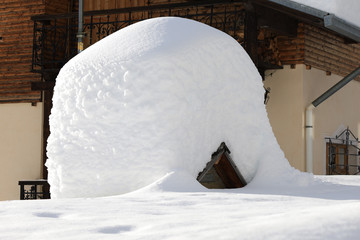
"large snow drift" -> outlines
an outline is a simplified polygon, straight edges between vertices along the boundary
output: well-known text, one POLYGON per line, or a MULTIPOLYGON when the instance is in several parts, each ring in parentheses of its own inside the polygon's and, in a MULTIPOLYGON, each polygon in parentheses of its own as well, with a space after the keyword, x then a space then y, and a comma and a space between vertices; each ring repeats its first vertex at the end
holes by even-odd
POLYGON ((263 87, 261 78, 247 54, 233 38, 211 27, 195 21, 178 18, 156 18, 136 23, 113 34, 90 47, 75 57, 62 68, 57 78, 53 100, 53 107, 50 119, 51 133, 48 142, 48 167, 52 198, 105 196, 130 192, 155 182, 170 172, 183 172, 178 176, 189 176, 195 179, 223 140, 232 151, 231 156, 248 182, 252 180, 252 184, 275 184, 289 182, 307 185, 311 175, 301 174, 290 167, 278 145, 271 129, 263 102, 263 87))

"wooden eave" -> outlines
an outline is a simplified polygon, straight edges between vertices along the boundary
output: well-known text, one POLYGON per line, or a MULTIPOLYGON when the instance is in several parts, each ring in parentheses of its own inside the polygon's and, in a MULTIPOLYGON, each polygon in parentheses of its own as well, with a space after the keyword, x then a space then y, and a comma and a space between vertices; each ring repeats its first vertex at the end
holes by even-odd
MULTIPOLYGON (((336 35, 340 36, 344 39, 346 43, 354 43, 358 42, 354 40, 347 36, 346 36, 338 31, 334 31, 335 28, 330 28, 325 26, 325 21, 324 17, 330 15, 326 12, 324 12, 320 10, 314 9, 316 13, 311 14, 295 9, 280 4, 275 1, 265 0, 254 0, 253 2, 254 6, 261 6, 286 15, 295 19, 299 21, 322 29, 330 32, 336 35)), ((308 8, 311 9, 311 7, 308 8)))
POLYGON ((285 14, 298 20, 305 23, 316 25, 319 27, 323 27, 324 25, 323 19, 297 10, 293 9, 287 7, 267 0, 255 0, 254 3, 256 5, 262 6, 276 11, 285 14))

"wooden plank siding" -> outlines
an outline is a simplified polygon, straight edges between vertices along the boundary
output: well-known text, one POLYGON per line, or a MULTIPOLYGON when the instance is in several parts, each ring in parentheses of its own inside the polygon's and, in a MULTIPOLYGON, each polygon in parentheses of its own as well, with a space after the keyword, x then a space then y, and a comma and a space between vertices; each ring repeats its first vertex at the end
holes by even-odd
POLYGON ((6 1, 2 1, 0 5, 0 60, 0 103, 19 102, 37 102, 41 100, 41 93, 38 91, 31 91, 31 87, 30 82, 35 81, 40 81, 40 74, 32 73, 31 70, 33 38, 33 23, 30 18, 34 15, 45 13, 45 5, 43 0, 8 0, 6 1))
MULTIPOLYGON (((360 66, 360 44, 346 44, 343 38, 328 31, 312 26, 306 24, 304 27, 305 36, 305 40, 304 63, 313 67, 342 76, 344 77, 354 70, 360 66)), ((357 80, 360 80, 358 77, 357 80)))
POLYGON ((42 14, 50 14, 65 13, 71 11, 70 2, 66 4, 67 1, 59 0, 8 0, 1 1, 0 8, 0 103, 25 102, 29 102, 34 103, 42 100, 42 96, 40 91, 31 91, 31 82, 36 82, 41 81, 41 74, 31 72, 32 60, 33 38, 34 23, 31 19, 32 16, 42 14))
POLYGON ((103 1, 95 0, 88 0, 84 1, 84 11, 104 10, 122 8, 136 7, 145 6, 150 6, 154 5, 167 4, 172 3, 170 4, 188 2, 190 1, 186 0, 101 0, 103 1))
MULTIPOLYGON (((75 0, 46 0, 45 3, 45 10, 46 14, 50 14, 67 13, 72 12, 75 2, 75 0)), ((83 1, 86 2, 87 0, 83 1)), ((78 0, 76 0, 77 3, 78 0)))
MULTIPOLYGON (((360 44, 349 44, 345 42, 344 38, 330 31, 306 24, 300 22, 298 29, 298 33, 297 37, 278 36, 277 39, 281 65, 301 64, 305 64, 324 71, 336 74, 340 76, 344 77, 360 66, 360 44)), ((356 80, 360 80, 359 76, 356 80)))
POLYGON ((277 39, 279 54, 280 61, 282 65, 301 64, 305 63, 304 62, 304 55, 305 43, 304 26, 305 25, 300 23, 298 27, 297 36, 295 37, 282 36, 278 36, 277 39))
MULTIPOLYGON (((101 1, 95 0, 86 0, 88 1, 84 1, 84 11, 104 10, 111 9, 123 8, 134 7, 143 6, 147 6, 149 1, 147 0, 131 0, 127 1, 121 0, 105 0, 101 1)), ((168 1, 165 2, 168 3, 168 1)))

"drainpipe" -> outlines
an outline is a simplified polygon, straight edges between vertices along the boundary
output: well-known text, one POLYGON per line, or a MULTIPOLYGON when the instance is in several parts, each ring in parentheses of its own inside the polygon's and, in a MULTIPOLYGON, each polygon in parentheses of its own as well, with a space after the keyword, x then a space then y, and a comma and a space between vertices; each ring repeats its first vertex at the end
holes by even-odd
POLYGON ((77 36, 78 40, 77 51, 79 54, 83 49, 83 41, 84 33, 82 32, 83 26, 83 0, 79 0, 79 4, 78 19, 78 31, 77 36))
POLYGON ((313 172, 313 109, 315 108, 339 90, 356 77, 360 74, 360 67, 358 67, 358 68, 345 77, 340 81, 312 102, 306 109, 306 171, 309 172, 313 172))
POLYGON ((310 104, 306 109, 306 134, 306 171, 310 173, 314 172, 313 171, 313 109, 315 108, 313 104, 310 104))

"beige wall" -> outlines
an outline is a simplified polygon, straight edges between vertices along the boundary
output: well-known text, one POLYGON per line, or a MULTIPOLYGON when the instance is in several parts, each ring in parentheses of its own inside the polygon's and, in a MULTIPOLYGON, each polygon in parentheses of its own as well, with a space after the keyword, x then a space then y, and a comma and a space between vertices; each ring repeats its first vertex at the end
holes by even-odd
MULTIPOLYGON (((305 172, 305 130, 304 126, 305 112, 305 108, 314 100, 343 78, 336 75, 327 76, 325 72, 314 68, 307 70, 304 65, 296 65, 295 70, 286 65, 283 70, 269 71, 265 72, 267 76, 264 85, 271 88, 270 99, 267 105, 267 109, 270 121, 272 125, 274 133, 277 138, 279 143, 291 165, 300 170, 305 172)), ((314 161, 313 170, 314 174, 326 174, 326 137, 332 137, 340 131, 348 126, 358 136, 360 136, 360 108, 358 104, 360 96, 360 82, 352 81, 347 85, 313 110, 314 122, 314 134, 313 157, 314 161)))
POLYGON ((300 170, 305 170, 304 151, 304 140, 303 131, 304 127, 303 98, 303 70, 300 64, 293 69, 285 65, 283 70, 266 71, 267 76, 263 86, 271 88, 270 97, 267 106, 268 115, 275 135, 281 148, 284 152, 286 157, 292 166, 300 170))
POLYGON ((33 106, 29 103, 16 103, 12 104, 0 104, 0 126, 1 130, 0 139, 0 158, 1 162, 0 175, 0 200, 8 200, 19 199, 19 191, 18 180, 31 180, 40 178, 42 169, 41 152, 42 120, 42 104, 38 102, 37 106, 33 106))
MULTIPOLYGON (((313 110, 314 122, 313 121, 314 131, 314 145, 313 160, 314 158, 313 170, 315 174, 326 174, 326 144, 325 137, 334 137, 347 127, 355 134, 359 137, 360 111, 359 103, 360 97, 360 82, 356 81, 352 81, 345 86, 313 110)), ((304 71, 304 99, 304 103, 308 105, 327 90, 342 79, 342 77, 333 74, 328 77, 323 71, 312 68, 314 69, 304 71)))

